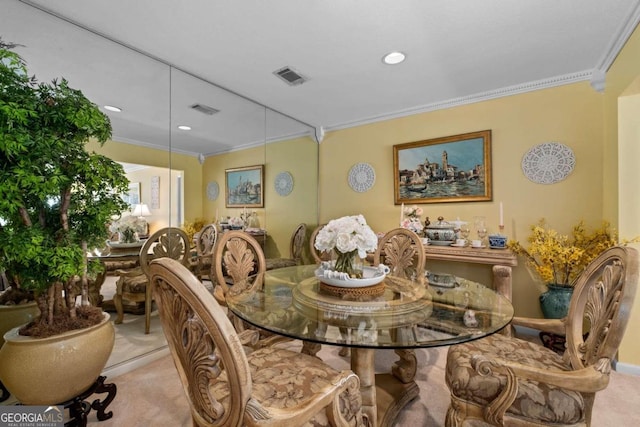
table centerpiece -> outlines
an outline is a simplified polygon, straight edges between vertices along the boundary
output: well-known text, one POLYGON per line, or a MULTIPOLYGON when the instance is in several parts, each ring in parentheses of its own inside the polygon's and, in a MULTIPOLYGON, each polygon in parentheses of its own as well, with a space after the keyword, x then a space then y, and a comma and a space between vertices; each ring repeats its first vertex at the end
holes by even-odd
POLYGON ((366 257, 367 252, 371 252, 376 250, 378 241, 377 236, 368 225, 363 215, 355 215, 353 216, 346 216, 329 221, 317 234, 314 244, 315 248, 321 251, 333 251, 336 257, 333 263, 333 270, 337 272, 344 273, 352 278, 362 278, 362 269, 355 266, 362 263, 360 260, 366 257))

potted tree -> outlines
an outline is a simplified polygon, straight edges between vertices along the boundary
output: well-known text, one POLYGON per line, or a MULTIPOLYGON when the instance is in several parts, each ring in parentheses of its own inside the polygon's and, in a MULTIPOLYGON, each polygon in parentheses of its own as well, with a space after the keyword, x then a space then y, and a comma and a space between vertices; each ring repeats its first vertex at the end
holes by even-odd
POLYGON ((78 90, 71 88, 64 79, 43 83, 28 75, 25 62, 13 49, 17 46, 0 40, 0 267, 12 288, 19 288, 32 292, 40 312, 39 318, 20 328, 14 328, 5 334, 5 343, 0 351, 0 379, 19 401, 30 404, 51 404, 63 402, 88 388, 96 379, 106 363, 113 346, 114 331, 108 315, 99 308, 90 306, 86 297, 87 247, 102 246, 108 234, 106 226, 111 217, 126 209, 127 205, 120 196, 128 188, 128 181, 121 166, 106 157, 86 151, 86 145, 92 137, 102 144, 111 137, 111 125, 107 116, 78 90), (59 339, 81 340, 85 331, 99 331, 97 341, 84 346, 74 341, 73 346, 57 343, 59 339), (81 361, 94 360, 103 366, 83 368, 72 359, 71 348, 76 349, 81 361), (84 287, 82 304, 77 305, 74 284, 83 279, 84 287), (37 361, 36 344, 54 344, 41 351, 43 357, 52 356, 51 361, 37 361), (64 357, 51 355, 56 347, 67 348, 64 357), (35 384, 30 384, 27 376, 29 370, 36 375, 35 384), (43 392, 44 397, 31 396, 31 391, 43 392), (71 362, 70 368, 51 364, 71 362), (104 348, 107 355, 98 353, 98 348, 104 348), (55 372, 60 373, 59 379, 51 378, 55 372))

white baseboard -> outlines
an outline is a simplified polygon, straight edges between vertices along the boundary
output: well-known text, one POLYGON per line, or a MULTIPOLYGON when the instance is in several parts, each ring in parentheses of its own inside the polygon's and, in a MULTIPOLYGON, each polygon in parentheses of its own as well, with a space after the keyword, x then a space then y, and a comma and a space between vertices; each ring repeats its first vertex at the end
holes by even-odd
POLYGON ((108 380, 146 365, 167 355, 170 353, 167 345, 153 350, 140 356, 136 357, 106 368, 102 373, 102 375, 107 376, 108 380))
POLYGON ((640 376, 640 366, 626 363, 617 361, 613 361, 613 367, 616 372, 633 375, 640 376))

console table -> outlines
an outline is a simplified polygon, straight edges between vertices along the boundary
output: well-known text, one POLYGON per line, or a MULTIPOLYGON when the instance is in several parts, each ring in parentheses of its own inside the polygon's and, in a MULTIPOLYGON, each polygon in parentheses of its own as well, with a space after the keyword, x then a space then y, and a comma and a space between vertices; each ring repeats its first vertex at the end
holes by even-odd
POLYGON ((517 266, 517 257, 513 252, 508 249, 502 249, 480 248, 424 245, 426 259, 460 262, 491 265, 493 276, 493 288, 500 294, 504 296, 510 301, 512 300, 512 267, 517 266))

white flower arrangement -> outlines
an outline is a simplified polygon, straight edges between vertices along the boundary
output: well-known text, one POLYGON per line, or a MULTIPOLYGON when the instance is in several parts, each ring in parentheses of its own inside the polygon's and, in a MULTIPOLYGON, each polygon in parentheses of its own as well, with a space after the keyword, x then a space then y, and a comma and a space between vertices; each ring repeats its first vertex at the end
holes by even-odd
POLYGON ((350 253, 356 250, 360 258, 366 258, 367 252, 376 251, 378 240, 377 236, 367 224, 363 215, 356 215, 354 216, 347 216, 332 220, 318 232, 314 244, 315 248, 321 251, 330 251, 334 249, 344 254, 350 253))
POLYGON ((401 222, 400 226, 403 228, 408 229, 415 232, 415 233, 419 233, 422 232, 424 227, 419 218, 415 218, 409 217, 411 218, 406 218, 401 222))

